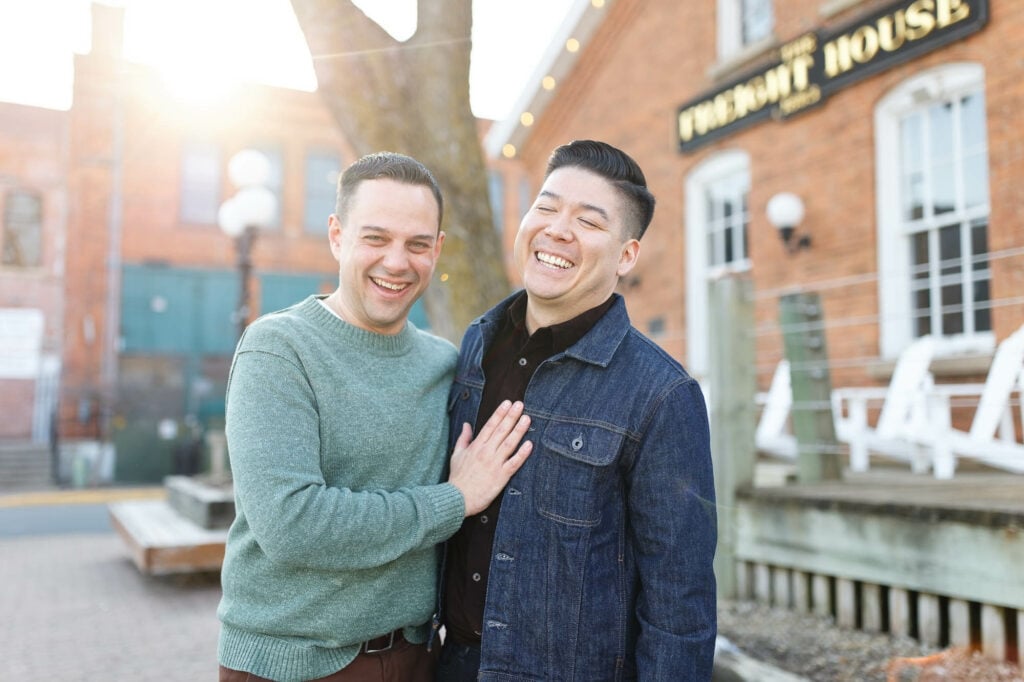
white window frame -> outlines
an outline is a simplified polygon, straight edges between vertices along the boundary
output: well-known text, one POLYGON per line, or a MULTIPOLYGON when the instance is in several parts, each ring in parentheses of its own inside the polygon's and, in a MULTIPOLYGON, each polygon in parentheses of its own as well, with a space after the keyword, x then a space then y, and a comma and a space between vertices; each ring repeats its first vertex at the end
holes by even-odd
MULTIPOLYGON (((878 277, 880 316, 879 324, 880 352, 883 358, 894 359, 913 339, 913 313, 910 294, 910 240, 904 232, 901 214, 900 149, 900 122, 907 114, 936 102, 956 98, 971 92, 980 92, 984 100, 985 90, 985 76, 983 66, 971 63, 952 63, 924 71, 899 84, 880 100, 875 109, 876 206, 878 277)), ((992 353, 996 339, 991 331, 943 337, 940 354, 973 353, 992 353)))
POLYGON ((749 193, 750 179, 750 156, 741 150, 731 150, 714 155, 699 164, 687 176, 685 184, 686 288, 686 325, 687 371, 698 380, 704 380, 710 370, 708 333, 709 327, 708 308, 709 280, 724 274, 749 270, 751 262, 747 253, 747 258, 719 267, 710 267, 707 243, 709 217, 706 210, 705 194, 708 188, 718 182, 738 176, 746 180, 749 193))

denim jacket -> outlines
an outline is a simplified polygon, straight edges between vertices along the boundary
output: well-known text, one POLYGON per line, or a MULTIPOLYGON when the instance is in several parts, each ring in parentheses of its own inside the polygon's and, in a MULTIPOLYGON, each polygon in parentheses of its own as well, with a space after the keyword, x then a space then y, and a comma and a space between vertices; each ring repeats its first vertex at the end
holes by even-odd
MULTIPOLYGON (((529 437, 535 450, 505 489, 497 525, 484 612, 480 680, 578 682, 634 679, 671 682, 710 680, 716 627, 716 588, 712 565, 716 542, 716 519, 707 413, 700 386, 674 360, 630 325, 624 302, 618 295, 613 306, 578 343, 540 364, 530 382, 523 401, 532 420, 529 437)), ((471 324, 463 340, 449 403, 451 424, 475 423, 484 383, 481 360, 514 295, 471 324)), ((451 447, 461 429, 452 427, 451 447)))

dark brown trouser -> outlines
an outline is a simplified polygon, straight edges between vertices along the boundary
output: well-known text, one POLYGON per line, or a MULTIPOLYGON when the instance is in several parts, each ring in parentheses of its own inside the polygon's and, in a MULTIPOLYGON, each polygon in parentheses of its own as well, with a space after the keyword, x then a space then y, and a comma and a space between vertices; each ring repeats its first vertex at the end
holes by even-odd
MULTIPOLYGON (((436 652, 427 652, 425 644, 412 644, 402 639, 395 642, 392 648, 386 651, 371 653, 360 653, 351 663, 341 670, 311 682, 433 682, 436 663, 436 652)), ((219 672, 219 682, 274 682, 247 672, 232 670, 220 665, 219 672)))

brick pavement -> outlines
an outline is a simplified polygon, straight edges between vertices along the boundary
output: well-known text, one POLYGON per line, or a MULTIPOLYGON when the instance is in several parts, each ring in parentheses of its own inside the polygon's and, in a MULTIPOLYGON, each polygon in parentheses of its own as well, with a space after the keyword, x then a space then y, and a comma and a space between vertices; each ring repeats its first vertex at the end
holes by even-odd
POLYGON ((131 562, 122 542, 114 533, 100 534, 23 537, 0 540, 0 661, 0 680, 23 682, 58 680, 65 682, 193 682, 216 679, 216 644, 219 627, 215 612, 221 594, 217 574, 156 578, 141 575, 131 562))

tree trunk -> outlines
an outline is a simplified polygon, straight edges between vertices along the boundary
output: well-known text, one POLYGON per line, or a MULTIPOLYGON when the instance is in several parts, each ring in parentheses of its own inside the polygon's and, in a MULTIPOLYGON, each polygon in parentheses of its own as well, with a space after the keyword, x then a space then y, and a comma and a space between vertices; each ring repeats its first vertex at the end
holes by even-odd
POLYGON ((457 342, 468 323, 510 291, 502 263, 500 241, 495 231, 488 195, 487 174, 476 120, 471 113, 469 94, 472 0, 419 0, 417 32, 405 43, 398 42, 349 0, 290 0, 312 55, 320 94, 346 138, 360 155, 382 150, 405 153, 423 162, 435 175, 443 191, 445 207, 443 225, 447 238, 435 277, 424 298, 433 332, 457 342))

